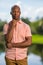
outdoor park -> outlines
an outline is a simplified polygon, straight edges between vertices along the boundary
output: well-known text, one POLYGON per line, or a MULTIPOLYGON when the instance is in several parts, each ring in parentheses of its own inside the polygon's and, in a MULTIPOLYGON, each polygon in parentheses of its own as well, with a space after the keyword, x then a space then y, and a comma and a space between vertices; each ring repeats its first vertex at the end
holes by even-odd
MULTIPOLYGON (((24 17, 20 18, 27 24, 30 25, 32 34, 32 44, 29 48, 27 55, 28 53, 28 55, 33 53, 34 54, 41 57, 41 60, 40 60, 43 64, 43 18, 41 18, 41 19, 34 22, 30 22, 28 18, 22 18, 24 17)), ((8 21, 4 21, 0 20, 0 54, 5 52, 5 41, 3 33, 3 28, 4 24, 8 23, 6 22, 8 21)), ((34 58, 34 55, 33 56, 34 58)))
POLYGON ((43 65, 43 0, 10 0, 12 1, 8 0, 0 0, 0 65, 6 65, 5 60, 5 43, 6 45, 5 39, 3 33, 3 28, 4 24, 9 23, 10 20, 11 22, 11 18, 12 18, 10 14, 11 10, 11 7, 16 4, 16 5, 20 6, 21 10, 21 17, 20 15, 21 20, 30 26, 32 35, 32 42, 31 46, 28 47, 27 57, 28 59, 27 58, 28 65, 43 65))

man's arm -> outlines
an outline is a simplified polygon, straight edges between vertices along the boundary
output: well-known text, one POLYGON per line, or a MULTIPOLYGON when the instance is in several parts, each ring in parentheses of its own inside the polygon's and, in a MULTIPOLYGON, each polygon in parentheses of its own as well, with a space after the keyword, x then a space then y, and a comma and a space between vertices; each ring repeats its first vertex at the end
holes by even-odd
POLYGON ((13 47, 20 48, 24 48, 30 46, 32 42, 32 36, 26 37, 26 39, 24 42, 16 43, 12 43, 13 47))
POLYGON ((13 47, 11 43, 8 43, 7 39, 6 41, 6 35, 5 33, 4 38, 6 43, 5 44, 6 48, 10 48, 9 49, 13 47))
POLYGON ((5 45, 8 49, 7 43, 6 36, 6 34, 4 34, 5 45))
MULTIPOLYGON (((8 27, 9 27, 8 24, 5 24, 3 28, 3 35, 4 35, 5 45, 7 48, 11 48, 12 46, 11 43, 8 40, 11 38, 12 35, 13 29, 10 30, 9 34, 8 34, 8 27), (8 34, 8 37, 7 34, 8 34), (10 34, 10 35, 9 35, 10 34), (10 37, 10 38, 9 38, 10 37), (9 43, 8 43, 9 42, 9 43)), ((11 27, 12 29, 13 27, 11 27)))

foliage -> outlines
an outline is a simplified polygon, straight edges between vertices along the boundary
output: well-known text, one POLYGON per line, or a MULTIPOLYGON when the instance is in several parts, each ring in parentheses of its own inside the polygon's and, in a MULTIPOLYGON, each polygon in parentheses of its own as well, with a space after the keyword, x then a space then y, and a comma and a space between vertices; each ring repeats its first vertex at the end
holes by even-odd
POLYGON ((40 21, 40 25, 39 23, 37 30, 39 34, 43 34, 43 17, 40 21))
POLYGON ((25 21, 25 23, 30 25, 30 22, 28 18, 22 18, 24 17, 21 18, 24 23, 25 21))
POLYGON ((38 34, 36 33, 41 34, 43 34, 43 18, 40 19, 36 21, 31 23, 31 27, 33 35, 34 34, 38 34))
POLYGON ((3 29, 3 27, 5 23, 8 23, 5 21, 0 20, 0 33, 3 29))

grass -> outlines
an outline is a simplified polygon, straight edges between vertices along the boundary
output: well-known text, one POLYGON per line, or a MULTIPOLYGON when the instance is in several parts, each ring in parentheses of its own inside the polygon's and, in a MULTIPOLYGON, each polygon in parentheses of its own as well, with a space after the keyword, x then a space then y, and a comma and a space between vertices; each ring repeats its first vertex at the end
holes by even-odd
POLYGON ((0 35, 3 35, 3 32, 0 32, 0 35))
POLYGON ((32 43, 35 44, 35 43, 38 44, 43 44, 43 35, 36 34, 34 35, 33 33, 32 38, 32 43))

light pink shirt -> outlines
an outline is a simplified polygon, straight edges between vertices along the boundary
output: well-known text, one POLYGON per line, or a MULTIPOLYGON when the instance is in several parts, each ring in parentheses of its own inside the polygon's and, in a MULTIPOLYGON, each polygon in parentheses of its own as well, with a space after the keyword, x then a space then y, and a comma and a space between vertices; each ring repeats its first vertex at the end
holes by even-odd
MULTIPOLYGON (((20 21, 17 22, 16 28, 14 28, 13 37, 11 41, 14 43, 14 42, 17 43, 21 42, 25 40, 25 37, 29 36, 33 36, 31 34, 31 30, 29 25, 20 20, 20 21)), ((23 58, 27 57, 27 48, 10 48, 12 49, 7 49, 6 54, 5 54, 7 58, 14 60, 17 59, 15 60, 25 59, 23 58)), ((8 26, 8 24, 5 24, 3 28, 3 34, 7 34, 8 26)))

